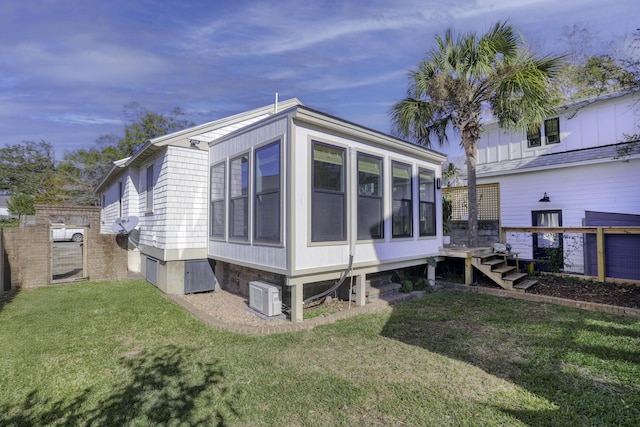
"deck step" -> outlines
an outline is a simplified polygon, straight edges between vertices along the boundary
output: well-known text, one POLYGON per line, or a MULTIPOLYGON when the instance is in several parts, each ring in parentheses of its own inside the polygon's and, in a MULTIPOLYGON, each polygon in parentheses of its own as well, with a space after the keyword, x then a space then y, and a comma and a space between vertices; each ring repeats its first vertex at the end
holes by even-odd
POLYGON ((391 299, 398 294, 400 294, 401 284, 392 282, 376 285, 366 286, 366 298, 368 302, 372 302, 380 299, 387 300, 391 299))
POLYGON ((511 272, 516 270, 516 267, 507 265, 490 270, 493 272, 502 274, 511 272))
POLYGON ((528 279, 530 280, 525 280, 514 285, 513 287, 519 290, 521 290, 523 291, 529 288, 537 283, 537 280, 532 280, 528 279))
POLYGON ((478 258, 482 260, 483 261, 496 258, 497 254, 492 252, 491 253, 479 254, 474 256, 474 258, 478 258))
POLYGON ((515 273, 511 274, 502 278, 503 280, 508 281, 514 282, 522 278, 527 276, 527 274, 525 273, 515 273))
POLYGON ((480 263, 483 265, 488 265, 492 266, 502 264, 504 264, 504 260, 502 259, 497 258, 493 259, 487 260, 485 262, 484 260, 480 263))

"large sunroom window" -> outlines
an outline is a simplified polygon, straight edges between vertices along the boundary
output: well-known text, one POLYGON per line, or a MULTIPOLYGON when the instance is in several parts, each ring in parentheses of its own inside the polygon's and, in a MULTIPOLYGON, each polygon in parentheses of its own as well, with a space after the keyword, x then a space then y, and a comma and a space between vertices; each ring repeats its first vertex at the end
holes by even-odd
POLYGON ((229 190, 230 194, 229 219, 229 237, 236 239, 248 239, 248 210, 249 176, 249 157, 247 153, 231 160, 230 165, 230 173, 229 190))
POLYGON ((420 168, 418 176, 419 196, 419 236, 436 236, 436 222, 435 189, 435 172, 431 170, 420 168))
POLYGON ((317 142, 312 143, 312 188, 311 237, 313 242, 326 241, 337 241, 346 239, 346 196, 345 149, 317 142))
POLYGON ((392 208, 392 237, 409 237, 413 236, 412 223, 413 200, 412 198, 412 174, 411 165, 393 161, 392 164, 392 195, 393 199, 392 208))
POLYGON ((358 239, 378 239, 383 238, 383 223, 382 162, 381 158, 362 153, 358 153, 358 200, 357 204, 358 214, 358 239))
POLYGON ((210 226, 210 235, 214 237, 224 237, 225 225, 225 163, 223 162, 211 167, 210 174, 211 201, 210 214, 211 221, 210 226))
POLYGON ((280 234, 281 214, 280 216, 281 204, 280 187, 281 189, 280 140, 255 150, 255 239, 259 241, 264 241, 279 242, 281 238, 280 234))

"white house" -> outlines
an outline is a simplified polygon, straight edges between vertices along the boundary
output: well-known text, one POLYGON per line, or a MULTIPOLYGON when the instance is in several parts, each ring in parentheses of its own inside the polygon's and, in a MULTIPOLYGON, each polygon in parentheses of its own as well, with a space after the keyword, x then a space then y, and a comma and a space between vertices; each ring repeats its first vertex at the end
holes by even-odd
MULTIPOLYGON (((214 278, 207 257, 208 233, 208 145, 191 139, 195 135, 223 135, 275 113, 274 104, 152 139, 133 156, 116 162, 94 191, 100 195, 102 209, 101 214, 101 233, 114 233, 112 226, 118 218, 134 217, 140 220, 130 239, 137 247, 130 248, 129 270, 147 273, 147 263, 152 267, 147 278, 162 290, 169 293, 185 293, 185 278, 187 278, 186 292, 209 290, 215 287, 215 282, 204 283, 201 277, 214 278)), ((286 108, 300 103, 296 98, 278 104, 278 108, 286 108)))
POLYGON ((153 140, 133 157, 119 162, 98 187, 97 192, 103 195, 103 232, 111 232, 112 223, 119 217, 134 215, 140 218, 138 233, 141 272, 147 279, 168 293, 182 293, 213 289, 216 283, 247 295, 250 281, 259 280, 277 285, 291 307, 293 320, 301 320, 303 300, 322 287, 319 282, 334 281, 347 275, 354 278, 358 304, 364 304, 364 283, 366 274, 423 264, 442 247, 441 200, 438 185, 444 155, 305 107, 296 99, 184 130, 153 140))
MULTIPOLYGON (((487 123, 478 145, 477 170, 477 184, 499 183, 501 227, 608 225, 640 225, 640 143, 629 136, 639 134, 640 114, 638 107, 640 92, 621 92, 597 98, 581 100, 562 107, 558 116, 547 118, 536 132, 513 132, 501 129, 495 121, 487 123)), ((554 253, 562 255, 556 260, 565 271, 592 274, 588 244, 582 234, 516 233, 507 235, 507 240, 521 257, 527 259, 545 259, 554 253)), ((640 245, 635 253, 640 253, 640 245)))

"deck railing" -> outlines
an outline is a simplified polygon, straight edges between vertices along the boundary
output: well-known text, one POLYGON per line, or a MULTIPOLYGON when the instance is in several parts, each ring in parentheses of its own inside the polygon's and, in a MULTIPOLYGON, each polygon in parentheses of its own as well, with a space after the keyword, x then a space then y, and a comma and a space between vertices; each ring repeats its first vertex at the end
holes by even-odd
MULTIPOLYGON (((640 227, 636 226, 593 226, 571 227, 529 227, 501 227, 500 232, 500 238, 501 242, 507 242, 507 235, 510 233, 559 233, 564 234, 568 233, 585 234, 595 234, 596 238, 597 268, 597 280, 605 283, 607 279, 605 263, 605 235, 640 235, 640 227)), ((636 262, 640 263, 640 247, 630 253, 626 253, 624 256, 635 257, 636 262)), ((635 279, 630 281, 636 281, 635 279)))

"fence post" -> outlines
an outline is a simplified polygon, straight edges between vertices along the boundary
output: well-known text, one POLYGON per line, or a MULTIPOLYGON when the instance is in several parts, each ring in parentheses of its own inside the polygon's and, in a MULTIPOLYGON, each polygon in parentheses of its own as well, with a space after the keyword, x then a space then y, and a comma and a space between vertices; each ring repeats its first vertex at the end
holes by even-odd
POLYGON ((602 227, 598 227, 596 232, 597 246, 597 253, 598 275, 598 279, 601 283, 606 281, 605 260, 605 249, 604 231, 602 227))

